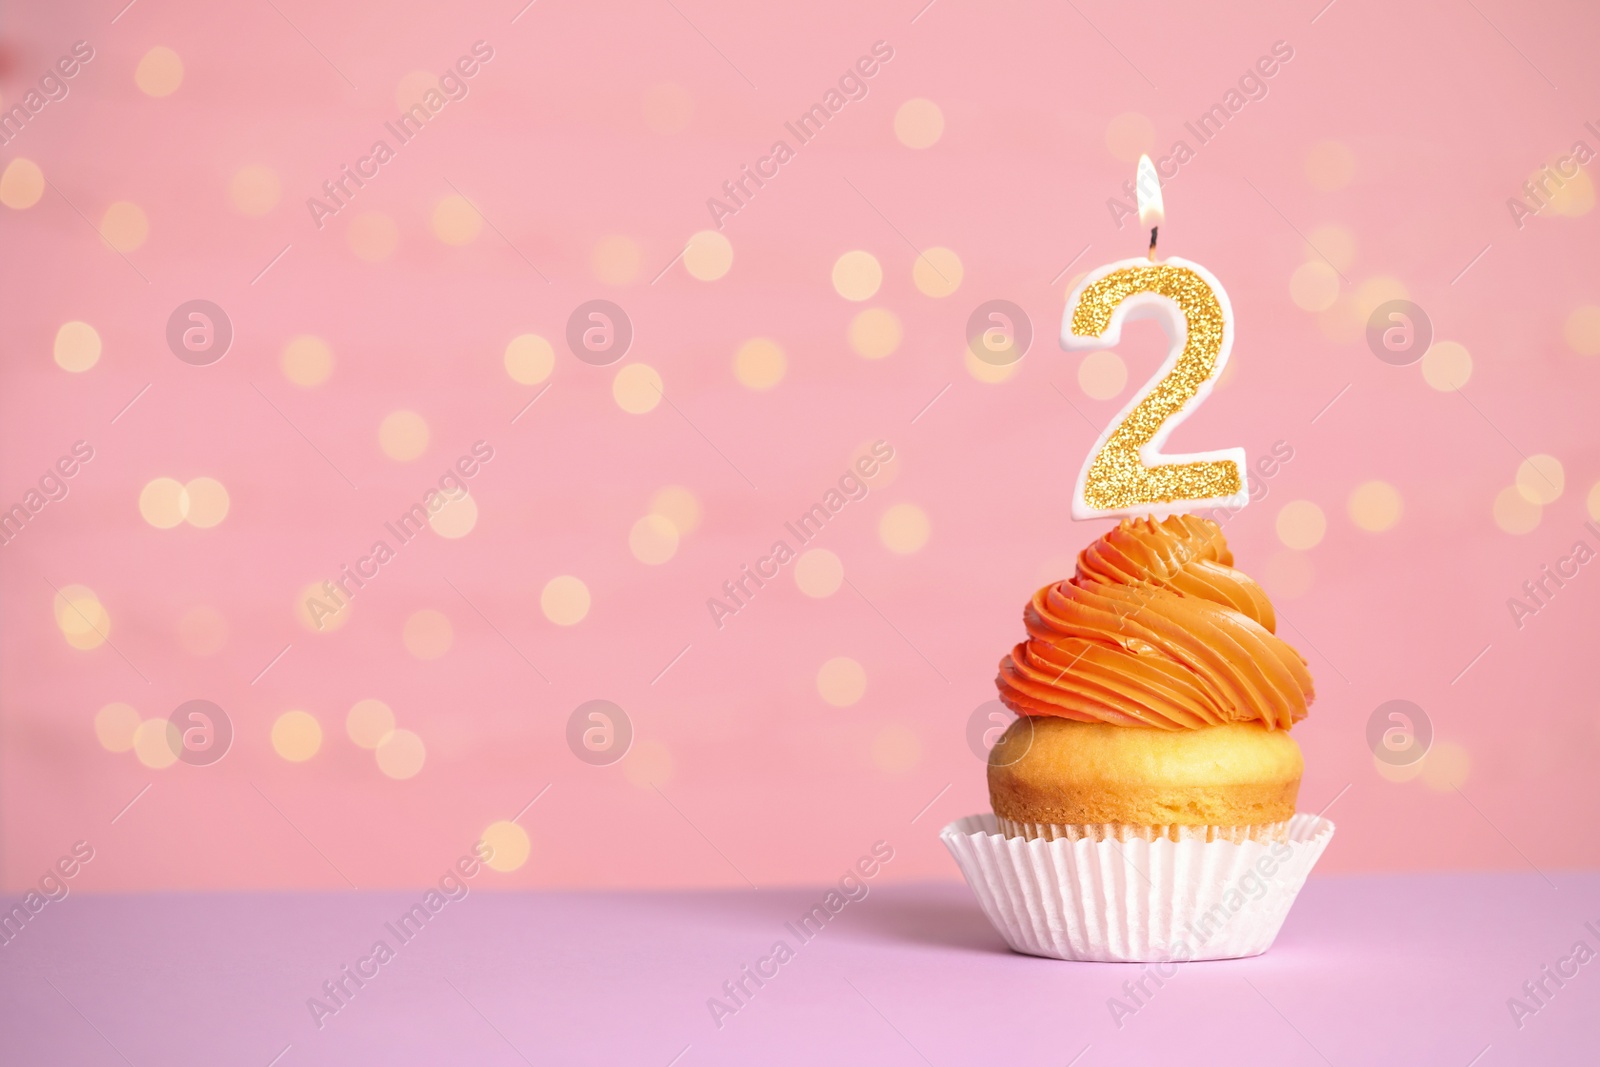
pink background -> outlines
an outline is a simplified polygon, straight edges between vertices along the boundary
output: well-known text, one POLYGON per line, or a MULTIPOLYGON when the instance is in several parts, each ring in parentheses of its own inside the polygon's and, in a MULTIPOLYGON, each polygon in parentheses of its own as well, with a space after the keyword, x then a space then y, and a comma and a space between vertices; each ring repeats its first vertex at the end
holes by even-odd
POLYGON ((500 886, 768 885, 829 880, 880 837, 898 850, 884 878, 955 878, 937 828, 987 804, 982 765, 964 739, 1031 593, 1107 525, 1070 520, 1070 487, 1096 431, 1152 372, 1163 348, 1150 328, 1129 331, 1129 383, 1116 399, 1091 400, 1055 339, 1071 275, 1142 251, 1143 234, 1114 226, 1104 203, 1133 172, 1105 137, 1116 115, 1147 115, 1162 151, 1279 39, 1295 56, 1167 188, 1163 250, 1204 264, 1226 284, 1237 318, 1232 374, 1172 440, 1181 449, 1294 447, 1295 457, 1226 529, 1240 565, 1268 585, 1319 683, 1313 714, 1295 731, 1307 761, 1301 808, 1331 808, 1340 831, 1320 870, 1571 868, 1599 862, 1593 651, 1600 578, 1586 570, 1519 632, 1505 602, 1580 537, 1600 461, 1593 416, 1600 366, 1562 338, 1568 315, 1600 300, 1594 213, 1513 222, 1505 204, 1540 165, 1594 134, 1596 13, 1584 5, 1312 3, 1201 11, 1185 5, 960 5, 901 5, 533 4, 379 5, 135 3, 9 7, 0 93, 8 107, 77 39, 97 56, 0 154, 36 161, 52 186, 27 210, 0 209, 7 343, 0 394, 0 496, 9 507, 79 438, 96 456, 0 556, 0 859, 7 890, 22 888, 82 838, 98 853, 75 885, 86 889, 396 886, 430 882, 492 822, 521 815, 533 852, 500 886), (851 586, 812 600, 785 574, 718 632, 704 603, 837 479, 857 446, 882 437, 896 448, 898 473, 837 516, 817 542, 842 558, 851 586), (470 484, 479 522, 462 540, 423 535, 363 591, 343 628, 317 635, 296 620, 296 598, 355 557, 479 438, 496 456, 470 484), (712 283, 665 265, 708 220, 705 201, 881 38, 895 58, 726 228, 735 263, 712 283), (319 233, 303 203, 396 117, 395 88, 410 71, 439 71, 482 38, 496 55, 444 112, 319 233), (1367 350, 1352 303, 1373 277, 1395 278, 1474 362, 1463 396, 1439 391, 1367 350), (120 700, 152 719, 195 697, 223 705, 237 734, 221 763, 153 769, 96 741, 95 711, 120 700), (637 330, 628 359, 657 369, 670 404, 629 415, 612 398, 613 368, 581 364, 561 341, 569 313, 593 297, 622 304, 637 330), (1379 775, 1365 737, 1369 714, 1394 697, 1420 703, 1435 726, 1435 769, 1403 783, 1379 775), (991 297, 1026 308, 1036 342, 1008 382, 977 381, 962 358, 966 317, 991 297), (394 781, 344 734, 345 711, 360 698, 384 699, 428 747, 420 774, 394 781), (220 526, 156 529, 140 517, 140 489, 158 477, 219 479, 232 500, 220 526), (1302 311, 1288 291, 1313 227, 1346 226, 1356 247, 1333 312, 1302 311), (620 764, 591 768, 567 750, 567 716, 594 697, 617 701, 635 724, 634 749, 620 764), (628 532, 665 485, 688 487, 704 517, 665 565, 635 560, 628 532), (237 336, 221 363, 189 367, 165 347, 167 315, 195 297, 226 308, 237 336), (1530 533, 1505 533, 1491 505, 1535 452, 1561 460, 1566 488, 1530 533), (110 646, 71 648, 54 622, 52 588, 89 586, 111 617, 110 646), (548 395, 511 423, 538 390, 507 377, 504 345, 526 331, 549 337, 558 353, 548 395), (890 308, 906 329, 897 352, 873 362, 852 353, 845 332, 862 307, 890 308), (325 384, 304 390, 284 378, 278 353, 300 333, 327 339, 337 362, 325 384), (465 247, 441 243, 428 220, 454 185, 494 223, 465 247), (1371 478, 1399 488, 1404 517, 1383 534, 1357 528, 1345 500, 1371 478), (935 300, 912 285, 913 246, 953 248, 965 267, 958 291, 935 300), (835 258, 857 248, 878 257, 885 281, 866 305, 847 302, 829 284, 835 258), (783 347, 788 373, 767 392, 739 384, 733 353, 757 335, 783 347), (372 264, 352 254, 345 232, 357 212, 387 214, 401 235, 393 257, 372 264), (271 723, 294 707, 321 721, 322 748, 301 764, 273 752, 271 723), (432 443, 410 463, 379 450, 379 421, 401 408, 426 418, 432 443), (91 228, 117 200, 142 207, 150 235, 123 260, 91 228), (1273 531, 1280 506, 1310 500, 1328 516, 1322 543, 1295 553, 1273 531), (562 573, 586 582, 593 607, 571 628, 543 617, 539 590, 562 573), (228 183, 245 164, 271 169, 283 194, 261 218, 234 210, 228 183), (98 364, 72 374, 51 359, 56 329, 86 320, 105 342, 98 364), (454 646, 424 662, 401 644, 405 619, 424 608, 451 619, 454 646), (880 543, 879 516, 905 502, 927 513, 931 538, 907 556, 880 543), (944 135, 926 150, 896 140, 895 110, 919 96, 943 109, 944 135), (863 665, 866 695, 841 709, 818 696, 818 668, 841 655, 863 665), (183 58, 182 87, 155 99, 134 84, 139 59, 160 44, 183 58), (649 129, 641 101, 667 82, 686 89, 693 115, 676 134, 649 129), (185 652, 177 621, 198 605, 222 614, 228 638, 214 655, 185 652), (1308 154, 1332 139, 1354 155, 1354 180, 1330 191, 1312 182, 1308 154), (599 281, 592 253, 615 234, 643 250, 633 282, 599 281))

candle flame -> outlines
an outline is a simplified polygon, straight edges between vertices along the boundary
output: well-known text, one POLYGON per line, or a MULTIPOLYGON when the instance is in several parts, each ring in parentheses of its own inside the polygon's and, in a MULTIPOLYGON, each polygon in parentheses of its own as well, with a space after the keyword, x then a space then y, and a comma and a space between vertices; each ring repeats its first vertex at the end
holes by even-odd
POLYGON ((1159 227, 1164 221, 1164 206, 1160 183, 1155 166, 1147 155, 1141 155, 1137 167, 1135 184, 1140 222, 1142 227, 1149 228, 1159 227))

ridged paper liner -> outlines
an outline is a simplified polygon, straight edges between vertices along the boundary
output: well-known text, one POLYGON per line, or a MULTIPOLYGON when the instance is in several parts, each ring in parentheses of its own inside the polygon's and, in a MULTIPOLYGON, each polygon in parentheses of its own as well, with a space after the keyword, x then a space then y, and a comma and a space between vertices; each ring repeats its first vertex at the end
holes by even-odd
POLYGON ((1248 840, 1287 841, 1290 823, 1284 822, 1246 826, 1196 826, 1186 825, 1138 826, 1126 824, 1088 824, 1066 825, 1021 822, 996 816, 997 830, 1005 836, 1049 840, 1061 839, 1072 840, 1086 839, 1098 841, 1109 838, 1121 842, 1137 839, 1148 841, 1160 839, 1238 842, 1248 840))
POLYGON ((1332 836, 1335 825, 1318 815, 1296 814, 1289 823, 1287 842, 1155 838, 1047 839, 1003 836, 992 812, 951 822, 940 834, 992 924, 1014 950, 1033 955, 1079 961, 1140 962, 1233 958, 1261 954, 1271 946, 1297 893, 1332 836))

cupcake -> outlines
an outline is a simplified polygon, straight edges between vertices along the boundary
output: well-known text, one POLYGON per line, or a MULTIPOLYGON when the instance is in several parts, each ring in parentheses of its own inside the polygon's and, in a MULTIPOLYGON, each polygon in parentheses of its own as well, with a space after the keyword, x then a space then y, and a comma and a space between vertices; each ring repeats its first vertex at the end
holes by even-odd
POLYGON ((1000 662, 1000 699, 1019 716, 990 751, 988 781, 993 815, 959 821, 943 835, 998 928, 1021 951, 1079 959, 1165 960, 1254 954, 1269 946, 1292 899, 1333 830, 1331 822, 1294 813, 1304 761, 1289 729, 1306 715, 1315 693, 1305 659, 1277 634, 1273 606, 1257 584, 1237 569, 1217 523, 1190 514, 1161 519, 1125 520, 1079 555, 1076 575, 1037 591, 1023 615, 1028 637, 1000 662))

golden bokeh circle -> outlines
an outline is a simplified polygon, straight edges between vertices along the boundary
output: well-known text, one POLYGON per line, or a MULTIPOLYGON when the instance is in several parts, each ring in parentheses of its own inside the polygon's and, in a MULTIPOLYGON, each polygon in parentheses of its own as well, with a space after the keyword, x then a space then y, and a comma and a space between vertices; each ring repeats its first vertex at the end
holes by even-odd
POLYGON ((1077 369, 1077 379, 1081 390, 1088 396, 1097 400, 1107 400, 1117 397, 1123 390, 1127 381, 1127 368, 1119 354, 1111 350, 1103 350, 1090 353, 1083 358, 1077 369))
POLYGON ((944 129, 944 115, 936 103, 923 98, 913 98, 904 102, 896 111, 893 121, 895 136, 903 146, 915 149, 922 149, 930 147, 938 142, 944 129))
POLYGON ((22 157, 17 157, 10 161, 0 175, 0 203, 14 210, 24 210, 33 206, 41 199, 46 187, 46 183, 40 167, 32 160, 22 157))
POLYGON ((1141 155, 1150 153, 1155 147, 1156 130, 1152 121, 1143 114, 1136 112, 1125 112, 1112 118, 1107 126, 1105 134, 1105 145, 1113 157, 1125 163, 1135 164, 1141 155))
POLYGON ((798 588, 806 596, 819 599, 829 597, 841 587, 845 575, 842 562, 836 554, 826 549, 817 548, 802 552, 794 562, 794 579, 798 588))
POLYGON ((881 543, 892 552, 903 555, 915 553, 925 546, 931 535, 931 525, 928 516, 920 507, 910 503, 899 503, 887 508, 880 517, 878 533, 881 543))
POLYGON ((650 565, 657 565, 667 562, 676 554, 679 542, 679 530, 675 523, 665 516, 653 513, 641 517, 631 527, 628 540, 630 552, 640 562, 650 565))
POLYGON ((671 521, 680 537, 689 535, 699 528, 702 513, 699 502, 691 491, 682 486, 670 485, 664 487, 653 495, 650 504, 650 511, 671 521))
POLYGON ((1524 460, 1517 469, 1515 483, 1519 491, 1530 501, 1542 505, 1549 505, 1558 500, 1564 491, 1565 481, 1564 468, 1558 459, 1548 454, 1536 454, 1524 460))
POLYGON ((134 747, 136 733, 141 724, 141 718, 137 710, 124 702, 111 702, 98 709, 94 718, 94 727, 97 740, 106 751, 117 753, 127 752, 134 747))
POLYGON ((190 503, 186 487, 176 479, 164 476, 155 478, 146 484, 141 491, 138 501, 139 510, 145 521, 157 529, 171 529, 181 524, 188 515, 190 503))
POLYGON ((883 275, 881 264, 872 254, 863 250, 851 250, 839 256, 832 269, 832 284, 838 294, 848 300, 855 302, 865 301, 873 296, 881 286, 883 275))
POLYGON ((576 577, 569 575, 559 575, 549 580, 541 592, 540 603, 543 614, 549 621, 562 626, 576 625, 588 614, 591 604, 591 596, 586 584, 576 577))
POLYGON ((426 762, 426 746, 418 734, 408 729, 401 728, 392 730, 379 741, 375 753, 375 761, 381 773, 392 779, 401 780, 412 778, 420 772, 426 762))
POLYGON ((1304 551, 1314 547, 1322 541, 1326 531, 1326 518, 1321 508, 1310 500, 1296 500, 1283 505, 1275 518, 1275 531, 1279 539, 1286 547, 1300 551, 1304 551))
POLYGON ((1320 259, 1312 259, 1303 264, 1292 273, 1289 286, 1291 298, 1296 305, 1305 311, 1322 312, 1333 306, 1339 296, 1340 278, 1332 266, 1320 259))
POLYGON ((1584 305, 1574 310, 1565 320, 1563 333, 1565 341, 1574 352, 1587 356, 1600 355, 1600 306, 1584 305))
POLYGON ((1473 370, 1472 358, 1465 346, 1456 341, 1435 341, 1421 359, 1421 371, 1424 379, 1429 386, 1441 392, 1448 392, 1458 390, 1469 381, 1473 370))
POLYGON ((1359 484, 1351 493, 1347 502, 1347 510, 1351 519, 1358 528, 1370 532, 1383 532, 1395 526, 1401 518, 1403 507, 1402 497, 1397 488, 1388 482, 1376 479, 1359 484))
POLYGON ((229 191, 230 201, 235 209, 247 216, 259 217, 268 213, 277 205, 281 194, 281 182, 276 173, 265 166, 249 164, 239 168, 231 178, 229 191))
POLYGON ((346 715, 346 731, 351 740, 361 748, 374 749, 395 729, 396 719, 392 710, 385 702, 372 698, 366 698, 355 703, 346 715))
POLYGON ((434 234, 443 243, 454 246, 463 246, 470 243, 478 237, 483 227, 482 217, 466 198, 457 194, 451 194, 441 198, 435 205, 431 219, 431 226, 434 234))
POLYGON ((167 719, 153 718, 142 721, 134 732, 132 748, 137 760, 147 768, 159 770, 172 766, 178 760, 182 745, 181 736, 177 726, 167 719))
POLYGON ((958 255, 951 249, 939 246, 935 246, 924 250, 913 262, 913 281, 917 289, 928 297, 941 298, 949 296, 959 288, 964 276, 964 267, 958 255))
POLYGON ((169 47, 157 45, 148 50, 140 60, 135 69, 134 79, 137 86, 146 95, 156 98, 168 97, 181 86, 184 75, 184 66, 178 54, 169 47))
POLYGON ((419 414, 406 410, 397 410, 384 417, 378 429, 378 437, 380 448, 386 456, 397 461, 407 462, 417 459, 426 451, 430 438, 430 431, 426 420, 419 414))
POLYGON ((873 738, 870 755, 874 766, 887 773, 897 775, 904 774, 916 767, 921 761, 922 745, 919 735, 911 727, 900 724, 889 724, 880 729, 873 738))
POLYGON ((785 376, 787 364, 783 349, 775 342, 763 336, 747 340, 737 351, 734 358, 734 373, 739 382, 747 388, 757 391, 765 391, 777 385, 785 376))
POLYGON ((149 224, 147 215, 138 205, 127 201, 118 201, 109 205, 103 213, 99 229, 102 237, 116 250, 123 253, 131 252, 143 245, 149 234, 149 224))
POLYGON ((540 384, 550 377, 555 367, 555 353, 552 345, 547 339, 537 334, 528 333, 516 336, 507 344, 504 354, 504 365, 508 375, 516 382, 527 385, 540 384))
POLYGON ((332 350, 326 341, 314 336, 302 335, 291 338, 280 354, 279 365, 284 375, 292 383, 303 388, 315 387, 328 379, 332 372, 334 361, 332 350))
POLYGON ((53 357, 58 366, 70 372, 81 373, 91 368, 98 362, 103 350, 101 338, 95 328, 85 322, 74 320, 65 323, 59 327, 54 340, 53 357))
POLYGON ((454 633, 450 619, 441 612, 431 609, 420 609, 407 617, 402 629, 402 643, 409 654, 418 659, 426 661, 443 657, 453 647, 454 633))
POLYGON ((887 308, 867 308, 853 317, 848 330, 848 341, 853 351, 864 358, 877 360, 886 357, 897 349, 903 337, 903 330, 899 318, 887 308))
POLYGON ((397 223, 389 216, 380 212, 370 211, 357 214, 351 221, 346 231, 347 245, 357 257, 368 263, 379 263, 391 258, 399 247, 400 233, 397 223))
POLYGON ((663 382, 660 375, 653 367, 642 363, 633 363, 622 367, 613 379, 612 391, 614 400, 622 410, 630 414, 645 414, 657 407, 662 399, 663 382))
POLYGON ((215 527, 226 518, 230 505, 230 497, 224 485, 216 479, 206 476, 191 479, 183 488, 183 497, 187 504, 183 517, 191 525, 202 529, 215 527))
POLYGON ((638 277, 642 264, 643 252, 639 244, 630 238, 622 235, 608 235, 600 239, 592 250, 590 259, 591 267, 595 277, 602 282, 613 285, 626 285, 638 277))
POLYGON ((687 244, 683 259, 685 267, 691 276, 702 281, 714 281, 723 277, 730 271, 734 258, 733 246, 726 236, 716 230, 701 230, 692 235, 687 244))
POLYGON ((526 831, 515 822, 503 820, 491 824, 482 832, 481 840, 490 846, 491 855, 484 865, 498 872, 505 873, 517 870, 525 864, 531 852, 531 841, 526 831))
POLYGON ((308 712, 297 708, 281 714, 274 722, 270 734, 272 747, 279 756, 291 762, 303 762, 312 758, 320 749, 322 742, 322 729, 316 718, 308 712))
POLYGON ((854 659, 842 656, 831 658, 821 665, 816 677, 816 688, 823 700, 835 707, 853 706, 861 700, 865 693, 867 685, 867 677, 863 666, 854 659))
POLYGON ((1536 529, 1542 518, 1542 506, 1525 495, 1516 484, 1501 490, 1494 499, 1492 512, 1495 523, 1502 531, 1513 534, 1524 534, 1536 529))

